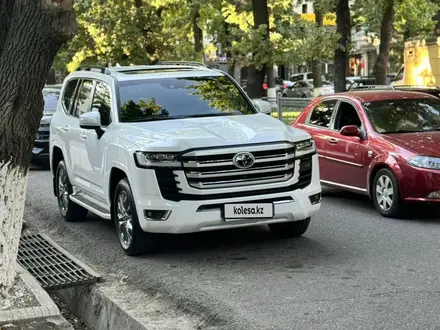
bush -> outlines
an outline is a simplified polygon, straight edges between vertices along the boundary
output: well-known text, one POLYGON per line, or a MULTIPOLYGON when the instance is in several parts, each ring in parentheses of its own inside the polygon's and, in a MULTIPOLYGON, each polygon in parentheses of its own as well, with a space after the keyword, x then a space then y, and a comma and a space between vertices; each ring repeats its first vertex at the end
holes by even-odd
MULTIPOLYGON (((284 108, 282 112, 282 119, 285 124, 288 125, 298 117, 301 113, 300 111, 293 111, 290 109, 288 109, 284 108)), ((272 112, 271 115, 276 118, 278 118, 278 112, 272 112)))

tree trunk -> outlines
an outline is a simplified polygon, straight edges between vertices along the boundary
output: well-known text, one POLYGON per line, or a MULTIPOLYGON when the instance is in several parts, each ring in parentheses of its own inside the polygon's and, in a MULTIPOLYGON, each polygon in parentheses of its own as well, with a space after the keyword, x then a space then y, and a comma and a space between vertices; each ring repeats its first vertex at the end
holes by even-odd
POLYGON ((335 51, 334 68, 334 87, 336 93, 346 91, 346 84, 347 68, 349 56, 349 47, 351 31, 350 17, 349 0, 338 0, 336 7, 336 18, 337 32, 339 35, 338 47, 335 51))
POLYGON ((378 85, 386 85, 387 81, 387 70, 389 62, 389 56, 390 46, 392 34, 392 30, 395 16, 394 5, 394 0, 387 0, 385 9, 382 17, 380 33, 380 39, 379 54, 375 66, 375 83, 378 85))
POLYGON ((42 90, 53 60, 60 47, 73 36, 75 29, 75 19, 73 11, 73 0, 54 1, 50 0, 33 0, 27 1, 3 0, 0 6, 0 25, 2 29, 0 36, 0 294, 4 296, 13 284, 15 273, 14 272, 23 216, 29 166, 29 157, 35 136, 43 110, 43 101, 42 90))
MULTIPOLYGON (((314 84, 314 96, 318 96, 317 89, 322 87, 322 63, 320 59, 314 59, 312 62, 313 86, 314 84)), ((323 26, 323 15, 321 11, 315 10, 315 22, 317 27, 320 28, 323 26)))
POLYGON ((192 26, 194 38, 194 49, 196 53, 198 55, 202 53, 203 49, 203 30, 198 26, 200 16, 198 7, 197 9, 196 7, 192 16, 192 26))
POLYGON ((54 69, 53 68, 49 71, 48 75, 46 79, 46 83, 50 85, 56 84, 56 73, 54 69))
MULTIPOLYGON (((247 92, 250 98, 261 98, 263 93, 263 85, 265 76, 267 72, 267 65, 262 65, 258 70, 255 64, 249 67, 248 81, 247 88, 247 92)), ((269 52, 269 13, 268 9, 267 0, 252 0, 252 6, 254 18, 254 28, 257 29, 261 25, 266 25, 267 31, 263 41, 267 46, 266 48, 269 52)), ((274 82, 272 82, 272 83, 274 87, 274 82)), ((268 81, 268 86, 270 83, 268 81)))

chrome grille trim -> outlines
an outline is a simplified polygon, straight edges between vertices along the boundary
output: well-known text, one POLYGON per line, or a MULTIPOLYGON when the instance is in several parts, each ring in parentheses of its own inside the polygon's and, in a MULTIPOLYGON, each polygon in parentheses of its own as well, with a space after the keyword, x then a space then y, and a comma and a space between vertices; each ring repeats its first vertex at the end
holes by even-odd
POLYGON ((182 155, 182 163, 185 176, 189 186, 198 189, 205 189, 224 188, 257 185, 272 183, 278 183, 288 181, 294 176, 295 168, 295 148, 294 144, 282 143, 275 143, 273 144, 257 145, 192 151, 182 155), (251 152, 255 158, 255 162, 250 168, 244 169, 237 168, 232 161, 233 157, 240 152, 251 152))

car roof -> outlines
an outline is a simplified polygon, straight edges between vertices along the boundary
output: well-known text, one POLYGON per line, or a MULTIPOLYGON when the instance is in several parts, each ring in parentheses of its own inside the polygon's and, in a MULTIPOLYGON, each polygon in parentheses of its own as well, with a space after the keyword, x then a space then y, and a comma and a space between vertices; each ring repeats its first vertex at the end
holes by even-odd
POLYGON ((338 94, 334 94, 334 96, 344 96, 350 98, 354 98, 363 103, 377 101, 383 101, 401 99, 410 99, 431 98, 435 98, 435 97, 426 93, 420 92, 407 91, 397 90, 376 90, 355 90, 338 94))

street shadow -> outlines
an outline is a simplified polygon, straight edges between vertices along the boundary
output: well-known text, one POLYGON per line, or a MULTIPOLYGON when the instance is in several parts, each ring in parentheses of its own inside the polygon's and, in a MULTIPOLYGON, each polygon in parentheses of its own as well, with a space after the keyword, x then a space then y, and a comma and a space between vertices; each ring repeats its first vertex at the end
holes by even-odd
POLYGON ((30 165, 30 171, 49 171, 50 169, 50 165, 48 161, 47 162, 34 160, 30 165))
POLYGON ((269 269, 281 267, 289 267, 293 269, 312 268, 323 261, 328 262, 333 258, 350 260, 350 252, 343 248, 342 243, 333 241, 329 237, 319 241, 305 235, 298 238, 282 239, 276 237, 264 226, 237 229, 231 229, 200 233, 177 235, 160 235, 158 250, 154 254, 138 257, 142 259, 151 260, 166 258, 170 263, 176 262, 195 263, 209 263, 218 266, 239 265, 250 267, 265 267, 269 269), (331 243, 329 248, 328 243, 331 243))
MULTIPOLYGON (((333 188, 323 187, 322 194, 323 202, 331 201, 336 203, 345 204, 362 211, 375 212, 379 215, 378 211, 376 210, 372 201, 367 196, 333 188)), ((440 222, 440 206, 432 204, 423 203, 419 204, 412 204, 407 206, 407 211, 404 218, 399 220, 406 220, 430 222, 440 222)))

